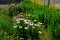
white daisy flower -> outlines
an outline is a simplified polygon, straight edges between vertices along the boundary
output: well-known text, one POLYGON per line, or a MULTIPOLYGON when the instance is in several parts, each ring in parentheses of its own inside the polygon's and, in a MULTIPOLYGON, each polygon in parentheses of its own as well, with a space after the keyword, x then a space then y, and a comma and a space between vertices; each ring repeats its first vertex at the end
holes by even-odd
POLYGON ((31 27, 34 28, 36 27, 31 27))
POLYGON ((21 22, 19 21, 17 21, 17 24, 21 22))
POLYGON ((29 21, 28 20, 24 20, 25 23, 28 24, 29 24, 29 21))
POLYGON ((40 24, 42 24, 41 22, 40 24))
POLYGON ((22 26, 19 26, 19 28, 22 28, 22 26))
POLYGON ((29 22, 24 22, 27 24, 29 24, 29 22))
POLYGON ((38 20, 33 20, 36 22, 38 20))
POLYGON ((31 23, 30 23, 31 26, 35 24, 31 23))
POLYGON ((17 28, 17 25, 15 25, 14 28, 17 28))
POLYGON ((37 24, 34 24, 34 26, 37 26, 37 24))
POLYGON ((27 22, 27 20, 24 20, 24 22, 27 22))
POLYGON ((42 23, 38 22, 38 24, 42 25, 42 23))
POLYGON ((28 27, 25 27, 25 29, 28 29, 28 27))
POLYGON ((23 18, 20 18, 20 20, 23 20, 23 18))
POLYGON ((41 34, 43 32, 39 31, 37 32, 41 34))

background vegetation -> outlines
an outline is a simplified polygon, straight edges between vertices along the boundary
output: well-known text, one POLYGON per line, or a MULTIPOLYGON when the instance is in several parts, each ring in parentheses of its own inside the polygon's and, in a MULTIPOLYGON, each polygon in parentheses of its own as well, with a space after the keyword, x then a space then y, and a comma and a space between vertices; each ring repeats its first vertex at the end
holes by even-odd
MULTIPOLYGON (((60 36, 59 36, 60 35, 60 9, 57 9, 57 8, 52 8, 51 7, 50 8, 47 5, 41 5, 41 6, 32 3, 31 1, 27 1, 27 0, 25 0, 22 2, 22 4, 18 5, 18 8, 17 7, 15 7, 15 5, 13 5, 13 6, 11 5, 10 9, 9 10, 7 10, 3 8, 0 8, 0 13, 1 15, 0 15, 0 30, 1 32, 0 32, 0 38, 1 40, 5 40, 6 39, 6 40, 15 40, 16 39, 16 40, 19 40, 20 37, 20 33, 22 33, 22 34, 24 33, 25 34, 25 37, 27 35, 29 36, 29 39, 30 39, 30 37, 32 38, 33 36, 32 36, 33 33, 32 34, 29 34, 29 32, 32 32, 31 30, 32 28, 31 29, 29 28, 30 30, 27 29, 27 30, 24 30, 24 27, 28 25, 26 24, 23 25, 24 22, 22 23, 22 22, 20 24, 21 24, 20 26, 22 25, 22 26, 24 26, 23 29, 21 30, 17 27, 16 29, 14 29, 13 24, 14 23, 14 20, 13 19, 18 13, 20 13, 20 12, 17 12, 20 11, 27 14, 30 14, 31 16, 28 16, 28 19, 32 21, 37 20, 37 22, 41 22, 42 23, 42 26, 40 26, 36 29, 33 32, 37 33, 37 35, 33 35, 36 36, 37 38, 36 40, 40 40, 40 39, 42 40, 44 37, 42 36, 43 35, 43 33, 47 33, 44 36, 47 36, 46 38, 48 38, 48 36, 52 38, 46 40, 60 40, 60 36), (42 34, 40 34, 40 36, 38 37, 39 34, 37 33, 37 31, 42 30, 42 34), (12 21, 10 20, 10 17, 12 18, 12 21), (24 31, 23 33, 21 31, 23 30, 24 31), (17 11, 17 9, 20 9, 17 11), (38 28, 40 28, 38 29, 38 28), (48 36, 47 35, 48 34, 48 36), (40 38, 38 39, 38 38, 40 38), (28 31, 27 31, 28 30, 28 31), (29 32, 28 32, 29 31, 29 32), (26 32, 27 32, 27 33, 26 32), (41 38, 42 37, 42 38, 41 38)), ((33 40, 33 39, 31 39, 31 40, 33 40)), ((17 24, 17 25, 19 25, 17 24)), ((34 27, 32 26, 32 27, 34 27)), ((38 26, 38 25, 37 25, 38 26)), ((23 35, 22 35, 23 36, 23 35)), ((45 39, 44 40, 45 40, 45 39)))

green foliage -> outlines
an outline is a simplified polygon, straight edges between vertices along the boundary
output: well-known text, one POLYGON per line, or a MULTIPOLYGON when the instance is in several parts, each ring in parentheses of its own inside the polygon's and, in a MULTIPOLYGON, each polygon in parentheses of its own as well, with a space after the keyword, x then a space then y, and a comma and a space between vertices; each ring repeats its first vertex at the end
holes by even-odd
POLYGON ((17 14, 16 8, 14 3, 13 5, 11 4, 10 6, 8 15, 11 17, 18 15, 17 14))
POLYGON ((0 19, 0 29, 8 32, 10 26, 11 28, 12 26, 12 24, 8 16, 2 16, 0 19))
POLYGON ((54 36, 55 35, 56 37, 58 36, 59 37, 58 35, 60 34, 58 32, 60 32, 60 31, 57 31, 57 29, 60 30, 59 26, 57 26, 57 24, 60 25, 60 21, 59 20, 60 20, 60 9, 56 9, 56 8, 54 8, 52 9, 52 8, 48 8, 48 6, 39 6, 32 3, 32 2, 28 1, 24 1, 23 4, 21 5, 22 10, 29 14, 30 12, 31 16, 29 17, 30 20, 32 20, 36 18, 38 21, 42 22, 48 30, 48 31, 50 33, 50 35, 54 36), (56 34, 54 34, 55 33, 55 31, 57 31, 56 33, 57 33, 57 36, 56 36, 56 34), (23 5, 23 4, 25 4, 23 5), (54 31, 54 30, 56 30, 54 31), (34 17, 33 17, 34 16, 34 17))
MULTIPOLYGON (((20 5, 18 5, 19 12, 21 7, 21 12, 24 12, 28 14, 31 14, 31 16, 27 16, 29 20, 32 20, 30 21, 34 22, 34 20, 38 20, 34 23, 41 22, 42 22, 45 27, 49 33, 53 38, 60 39, 60 35, 59 37, 60 31, 60 9, 53 8, 52 10, 52 8, 48 8, 47 4, 45 7, 44 5, 40 6, 37 5, 32 3, 31 1, 25 0, 24 0, 22 4, 20 5)), ((11 17, 15 16, 19 13, 16 8, 18 8, 14 5, 11 5, 9 10, 3 9, 5 8, 0 8, 0 13, 2 13, 4 15, 0 17, 0 30, 3 30, 5 32, 9 32, 7 33, 18 35, 16 36, 21 36, 21 34, 30 35, 32 38, 35 36, 38 38, 39 33, 36 33, 39 31, 37 27, 36 29, 36 26, 34 26, 35 28, 34 29, 32 28, 33 26, 26 24, 25 23, 23 20, 18 21, 21 22, 17 24, 17 22, 15 26, 17 25, 17 27, 15 29, 13 26, 14 24, 15 23, 8 18, 11 17), (29 26, 28 29, 25 29, 25 27, 26 27, 29 26), (21 27, 22 26, 22 28, 18 28, 21 27), (37 35, 34 35, 35 34, 37 35)), ((2 33, 1 35, 3 36, 2 33)), ((24 36, 25 35, 23 35, 23 36, 24 36)))
POLYGON ((8 10, 4 8, 0 8, 0 16, 2 14, 7 15, 8 14, 8 10))

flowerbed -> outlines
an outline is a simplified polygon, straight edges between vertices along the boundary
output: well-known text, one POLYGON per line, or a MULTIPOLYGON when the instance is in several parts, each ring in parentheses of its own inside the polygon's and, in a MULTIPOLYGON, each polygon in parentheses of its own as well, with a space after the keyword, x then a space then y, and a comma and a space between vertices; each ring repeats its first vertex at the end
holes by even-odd
POLYGON ((29 40, 27 39, 36 40, 40 40, 40 36, 42 32, 41 31, 41 27, 43 27, 42 25, 44 25, 44 29, 46 29, 49 34, 51 35, 52 39, 53 40, 58 39, 56 40, 60 39, 60 35, 59 37, 60 31, 59 32, 60 28, 60 9, 55 8, 51 9, 53 8, 48 8, 48 6, 39 6, 34 4, 29 1, 23 1, 23 3, 22 4, 17 6, 14 4, 10 5, 10 6, 9 10, 7 10, 3 8, 0 9, 0 15, 1 13, 0 18, 0 24, 1 36, 2 36, 4 36, 0 38, 3 40, 4 37, 6 40, 8 39, 15 40, 16 39, 17 40, 22 39, 29 40), (24 5, 23 6, 23 4, 24 4, 24 5), (24 15, 25 15, 25 16, 24 17, 24 15), (21 16, 23 17, 20 17, 21 16), (4 34, 5 35, 3 35, 3 34, 4 34), (11 36, 11 37, 10 38, 10 36, 11 36))

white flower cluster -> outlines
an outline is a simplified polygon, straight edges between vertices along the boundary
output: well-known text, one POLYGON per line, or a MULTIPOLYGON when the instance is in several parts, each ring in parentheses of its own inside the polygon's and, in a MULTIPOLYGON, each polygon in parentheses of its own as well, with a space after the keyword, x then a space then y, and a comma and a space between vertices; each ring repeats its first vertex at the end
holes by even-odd
MULTIPOLYGON (((30 27, 28 26, 26 27, 23 28, 25 29, 26 29, 26 30, 30 27)), ((14 28, 17 28, 18 26, 16 25, 14 25, 14 28)), ((19 25, 20 30, 22 28, 24 27, 22 26, 20 26, 19 25)))
MULTIPOLYGON (((28 25, 25 27, 24 28, 26 30, 30 28, 28 27, 32 26, 32 29, 34 29, 38 26, 41 26, 43 24, 41 22, 37 22, 37 20, 33 20, 33 21, 27 19, 19 18, 13 18, 15 19, 17 24, 21 23, 21 21, 25 22, 23 23, 24 25, 24 23, 28 25), (38 23, 33 23, 36 22, 38 23)), ((23 25, 22 26, 18 25, 14 25, 14 28, 20 27, 18 28, 21 29, 23 28, 23 25)), ((37 32, 41 34, 43 32, 39 31, 37 32)), ((27 16, 32 16, 30 14, 27 16)))
MULTIPOLYGON (((20 29, 25 28, 23 29, 28 30, 31 26, 33 30, 37 27, 42 25, 42 23, 41 22, 37 22, 37 20, 33 20, 33 21, 21 18, 17 18, 16 21, 17 24, 13 26, 15 27, 13 28, 17 28, 18 27, 20 29), (25 22, 22 24, 26 23, 24 24, 27 24, 27 26, 23 27, 23 25, 16 25, 22 22, 21 21, 25 22), (33 23, 36 22, 38 23, 33 23)), ((42 31, 36 31, 40 34, 42 34, 42 31)))
POLYGON ((41 32, 43 31, 38 31, 39 34, 43 33, 41 32))
MULTIPOLYGON (((21 18, 17 18, 16 21, 17 24, 20 23, 21 19, 22 20, 27 24, 33 26, 34 25, 35 26, 39 26, 43 24, 39 22, 37 24, 33 24, 35 23, 30 20, 28 20, 21 18)), ((36 21, 38 20, 33 20, 36 21)))

